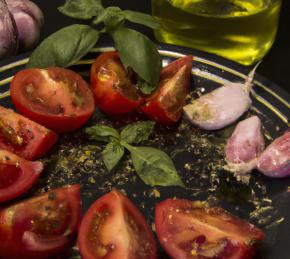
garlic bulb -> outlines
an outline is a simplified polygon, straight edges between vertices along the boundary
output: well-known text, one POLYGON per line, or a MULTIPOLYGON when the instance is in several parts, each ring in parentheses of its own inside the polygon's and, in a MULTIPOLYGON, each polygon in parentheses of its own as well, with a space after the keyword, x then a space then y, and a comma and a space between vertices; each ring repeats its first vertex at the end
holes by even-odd
POLYGON ((3 58, 10 56, 16 53, 18 48, 18 35, 15 22, 11 14, 8 9, 6 2, 4 0, 0 0, 0 59, 3 58))
POLYGON ((40 31, 43 24, 44 20, 43 14, 36 4, 28 0, 0 0, 0 59, 16 54, 19 46, 19 50, 24 51, 33 48, 37 43, 39 39, 40 35, 40 31))

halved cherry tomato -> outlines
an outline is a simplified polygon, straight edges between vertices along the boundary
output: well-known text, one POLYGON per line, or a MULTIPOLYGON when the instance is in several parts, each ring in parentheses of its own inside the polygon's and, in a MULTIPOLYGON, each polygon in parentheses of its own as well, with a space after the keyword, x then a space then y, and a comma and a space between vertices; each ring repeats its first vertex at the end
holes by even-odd
POLYGON ((109 115, 118 115, 128 113, 133 111, 137 109, 143 101, 139 94, 137 89, 132 82, 128 73, 123 66, 117 52, 105 52, 100 55, 92 66, 91 71, 91 84, 93 91, 96 104, 103 112, 109 115))
POLYGON ((156 92, 152 96, 147 99, 145 104, 142 108, 143 113, 152 119, 160 123, 169 125, 178 122, 182 115, 182 109, 186 102, 186 98, 189 92, 190 77, 191 73, 193 56, 186 56, 175 61, 171 63, 162 69, 160 76, 160 80, 158 88, 156 92))
POLYGON ((61 251, 69 242, 72 236, 75 232, 79 223, 80 217, 80 185, 68 186, 51 191, 1 210, 0 213, 0 258, 10 259, 19 258, 46 258, 54 255, 61 251))
POLYGON ((254 255, 258 243, 263 239, 264 235, 261 230, 247 222, 229 213, 221 208, 213 207, 209 207, 206 202, 184 200, 180 199, 169 199, 157 204, 155 214, 155 227, 158 238, 163 247, 172 258, 179 259, 184 259, 193 258, 200 259, 204 258, 227 259, 250 259, 254 255))
POLYGON ((38 178, 43 169, 43 164, 40 162, 31 162, 19 157, 16 155, 8 151, 0 149, 0 202, 6 201, 10 200, 19 196, 25 192, 32 187, 32 186, 38 178))
POLYGON ((95 108, 93 96, 90 88, 80 75, 68 69, 53 67, 54 68, 40 69, 26 69, 21 71, 16 74, 11 83, 10 88, 12 102, 20 113, 48 128, 60 133, 73 131, 79 128, 86 123, 91 116, 95 108))
POLYGON ((153 259, 157 258, 157 253, 156 244, 152 233, 144 217, 140 212, 133 204, 130 200, 118 191, 114 190, 98 199, 89 209, 83 218, 78 236, 78 244, 82 258, 87 259, 130 259, 153 259))
POLYGON ((10 151, 26 159, 31 160, 37 159, 39 158, 49 151, 50 148, 54 145, 58 138, 57 134, 34 122, 14 112, 13 110, 4 108, 5 107, 0 106, 0 148, 10 151))

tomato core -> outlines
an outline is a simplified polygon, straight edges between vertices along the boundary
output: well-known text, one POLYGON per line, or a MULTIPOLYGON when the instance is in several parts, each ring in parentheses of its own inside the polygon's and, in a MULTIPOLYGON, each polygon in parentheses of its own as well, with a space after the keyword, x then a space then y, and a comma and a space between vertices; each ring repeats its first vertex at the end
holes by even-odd
POLYGON ((108 210, 104 209, 95 215, 92 220, 90 230, 88 237, 91 247, 90 245, 93 254, 99 258, 104 256, 115 249, 114 245, 112 244, 105 245, 102 243, 101 236, 102 229, 104 225, 108 218, 109 218, 110 214, 108 210))

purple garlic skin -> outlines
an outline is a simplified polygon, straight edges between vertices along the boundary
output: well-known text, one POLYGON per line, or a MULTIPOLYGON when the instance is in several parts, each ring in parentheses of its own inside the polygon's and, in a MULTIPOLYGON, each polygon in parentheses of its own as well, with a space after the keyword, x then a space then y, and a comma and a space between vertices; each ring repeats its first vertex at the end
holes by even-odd
POLYGON ((28 0, 6 0, 8 8, 14 19, 17 27, 19 38, 20 50, 26 50, 30 49, 36 45, 39 39, 40 35, 40 30, 44 22, 44 17, 42 12, 37 5, 32 2, 28 0))
POLYGON ((285 177, 290 176, 290 132, 289 129, 286 133, 272 142, 261 155, 258 161, 257 168, 260 172, 267 176, 277 178, 281 178, 285 177))
POLYGON ((248 110, 251 105, 250 91, 252 87, 252 83, 256 69, 259 64, 251 71, 246 79, 245 83, 228 83, 220 87, 209 93, 202 96, 195 100, 190 104, 186 105, 183 109, 185 115, 189 120, 192 123, 203 129, 210 130, 216 130, 221 129, 233 123, 242 115, 248 110))
POLYGON ((253 116, 238 123, 233 133, 227 142, 225 150, 227 164, 226 169, 238 173, 245 173, 249 172, 256 167, 259 157, 263 151, 265 147, 265 143, 263 135, 261 131, 262 124, 260 120, 257 116, 253 116))
POLYGON ((3 58, 16 54, 16 53, 18 49, 18 35, 16 25, 12 16, 8 9, 6 2, 4 0, 0 0, 0 59, 3 58))

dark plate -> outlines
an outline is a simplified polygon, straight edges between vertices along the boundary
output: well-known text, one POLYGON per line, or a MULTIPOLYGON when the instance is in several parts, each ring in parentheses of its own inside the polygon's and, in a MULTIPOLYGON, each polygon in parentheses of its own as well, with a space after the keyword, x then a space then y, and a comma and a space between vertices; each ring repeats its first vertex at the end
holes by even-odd
MULTIPOLYGON (((42 191, 68 184, 81 183, 83 206, 84 211, 96 199, 114 187, 123 190, 143 212, 148 221, 152 223, 155 203, 170 197, 180 197, 195 200, 207 200, 215 205, 220 206, 260 227, 265 230, 266 236, 257 258, 270 259, 289 259, 290 249, 290 193, 286 191, 290 185, 290 179, 273 179, 265 177, 258 172, 253 172, 249 185, 241 184, 229 173, 221 169, 224 163, 223 151, 226 140, 233 130, 234 125, 220 131, 210 132, 200 130, 183 121, 178 125, 172 128, 157 126, 151 138, 145 145, 158 147, 171 155, 178 171, 186 184, 187 188, 163 187, 151 188, 140 181, 132 169, 131 163, 126 156, 118 169, 111 173, 107 172, 100 158, 101 144, 88 140, 82 130, 71 134, 64 135, 48 157, 43 159, 46 166, 41 178, 37 185, 24 197, 29 197, 42 191)), ((202 52, 170 46, 162 45, 160 49, 164 64, 171 61, 184 54, 193 54, 195 58, 192 81, 193 98, 201 93, 210 91, 226 81, 243 81, 249 71, 244 67, 218 57, 202 52)), ((253 104, 250 110, 243 118, 255 113, 262 119, 267 143, 284 132, 289 126, 290 108, 289 104, 290 96, 277 85, 258 75, 257 74, 252 94, 253 104)), ((18 71, 22 69, 27 61, 26 56, 20 56, 0 66, 0 77, 1 95, 0 104, 9 107, 13 107, 9 97, 8 86, 12 76, 18 71)), ((96 48, 79 63, 71 67, 86 78, 91 64, 100 51, 106 51, 112 48, 96 48)), ((117 127, 121 127, 126 124, 126 119, 115 121, 110 120, 97 111, 88 124, 92 125, 97 122, 112 124, 117 127)), ((62 257, 67 259, 78 253, 74 247, 62 257)), ((167 258, 164 252, 160 249, 161 258, 167 258)))

